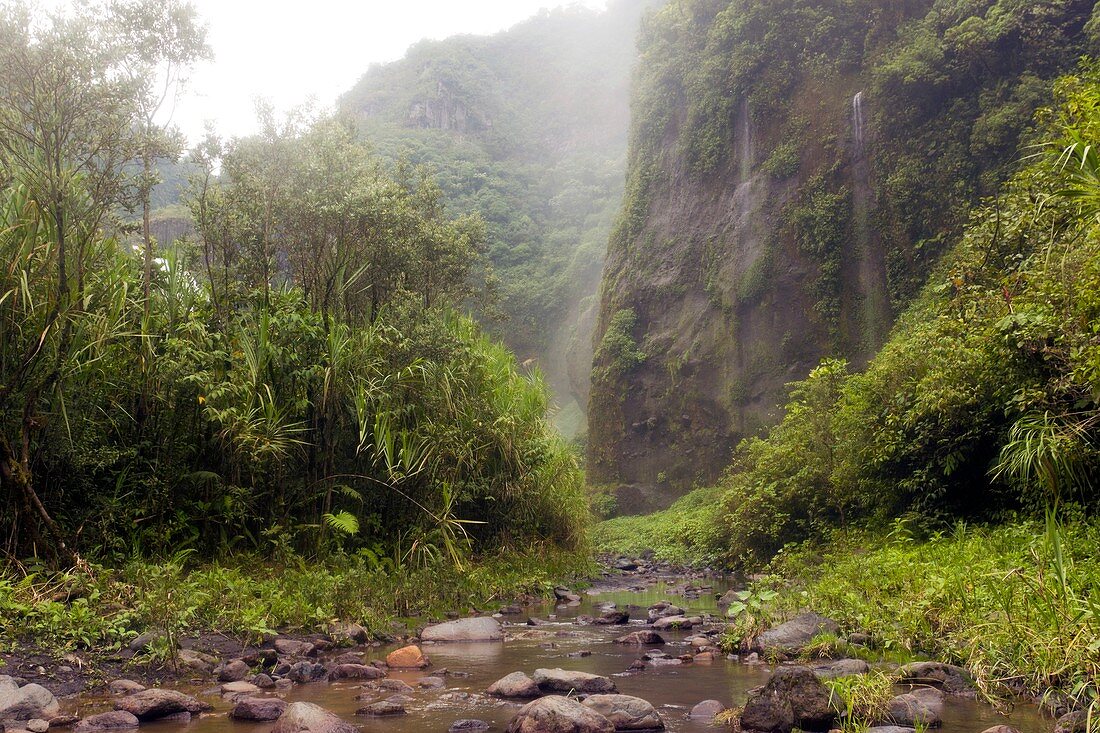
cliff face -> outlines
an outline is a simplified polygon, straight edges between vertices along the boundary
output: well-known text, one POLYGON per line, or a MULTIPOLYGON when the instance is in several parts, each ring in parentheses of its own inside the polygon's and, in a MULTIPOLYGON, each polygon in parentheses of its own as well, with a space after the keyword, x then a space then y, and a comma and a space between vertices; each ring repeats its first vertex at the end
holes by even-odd
POLYGON ((629 124, 629 73, 636 57, 636 36, 642 14, 659 0, 616 0, 602 13, 575 8, 545 12, 494 37, 462 37, 418 43, 400 62, 373 68, 341 100, 342 108, 359 116, 364 132, 383 156, 426 164, 435 171, 452 212, 479 212, 488 225, 488 256, 499 279, 498 304, 481 312, 482 320, 526 362, 539 365, 556 397, 558 427, 569 436, 583 431, 588 398, 592 336, 605 248, 622 195, 629 124))
POLYGON ((777 420, 786 382, 803 378, 824 356, 840 356, 862 366, 884 341, 896 312, 907 303, 965 217, 968 205, 994 189, 1015 163, 1012 153, 1042 96, 1038 81, 1053 78, 1085 49, 1091 2, 1042 3, 921 1, 695 0, 667 6, 646 23, 635 90, 625 204, 609 247, 601 295, 589 413, 589 480, 616 488, 620 512, 646 511, 666 505, 694 484, 710 482, 729 464, 735 444, 777 420))

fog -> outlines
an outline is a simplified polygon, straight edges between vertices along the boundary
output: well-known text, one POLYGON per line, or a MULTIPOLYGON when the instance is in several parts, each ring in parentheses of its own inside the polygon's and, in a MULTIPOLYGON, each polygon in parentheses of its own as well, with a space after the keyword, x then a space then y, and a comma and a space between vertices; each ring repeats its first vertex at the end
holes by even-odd
MULTIPOLYGON (((400 2, 328 0, 306 2, 283 0, 192 0, 208 28, 208 40, 216 58, 197 67, 173 110, 164 112, 194 143, 202 133, 205 121, 212 120, 218 132, 226 136, 245 135, 255 131, 255 102, 259 97, 272 103, 277 110, 284 111, 311 99, 321 106, 331 105, 341 93, 349 89, 371 64, 398 60, 410 45, 423 38, 439 39, 458 34, 489 34, 509 27, 546 8, 575 5, 598 9, 606 7, 606 0, 582 0, 578 2, 557 2, 553 0, 404 0, 400 2)), ((38 4, 46 8, 64 8, 74 0, 47 0, 38 4)))

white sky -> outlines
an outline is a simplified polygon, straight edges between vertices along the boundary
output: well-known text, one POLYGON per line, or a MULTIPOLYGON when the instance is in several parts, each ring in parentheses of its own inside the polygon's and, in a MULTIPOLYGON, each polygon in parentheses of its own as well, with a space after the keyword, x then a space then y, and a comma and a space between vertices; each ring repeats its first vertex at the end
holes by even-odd
MULTIPOLYGON (((208 41, 214 52, 215 60, 194 70, 184 95, 177 104, 172 118, 193 142, 202 134, 205 119, 213 120, 217 131, 224 136, 246 135, 254 131, 255 99, 266 98, 279 110, 287 110, 312 98, 322 107, 332 104, 341 93, 349 89, 372 63, 399 60, 410 45, 423 38, 439 39, 458 34, 489 34, 507 28, 537 13, 540 9, 574 4, 602 10, 607 0, 352 0, 191 0, 208 26, 208 41)), ((64 7, 69 0, 40 0, 40 6, 64 7)))

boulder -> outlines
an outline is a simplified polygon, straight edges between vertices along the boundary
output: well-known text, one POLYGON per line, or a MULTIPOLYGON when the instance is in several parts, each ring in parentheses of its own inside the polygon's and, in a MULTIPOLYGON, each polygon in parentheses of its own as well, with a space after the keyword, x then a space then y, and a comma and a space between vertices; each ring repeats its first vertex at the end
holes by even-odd
POLYGON ((664 722, 653 706, 646 700, 633 696, 618 694, 595 694, 587 697, 583 702, 585 706, 595 711, 611 721, 617 731, 664 730, 664 722))
POLYGON ((15 678, 4 675, 0 677, 0 720, 19 721, 28 721, 34 719, 51 719, 60 712, 60 706, 56 697, 47 689, 35 683, 20 686, 15 678))
POLYGON ((711 699, 712 700, 705 700, 693 706, 688 715, 689 718, 709 721, 715 719, 713 718, 727 709, 720 701, 711 699))
POLYGON ((249 695, 261 692, 260 689, 256 684, 242 680, 225 683, 220 686, 220 690, 223 695, 230 698, 241 695, 249 695))
POLYGON ((312 703, 300 702, 289 703, 281 716, 276 721, 271 733, 360 733, 356 727, 344 721, 334 714, 312 703))
POLYGON ((507 675, 495 682, 486 689, 486 693, 495 697, 510 698, 533 698, 541 696, 542 692, 535 681, 522 672, 517 671, 507 675))
POLYGON ((613 568, 621 571, 630 572, 638 569, 638 563, 627 558, 620 558, 615 561, 613 568))
POLYGON ((115 695, 122 695, 131 694, 146 689, 144 685, 128 679, 117 679, 109 682, 108 687, 109 691, 115 695))
POLYGON ((1058 718, 1054 729, 1054 733, 1087 733, 1088 729, 1088 710, 1077 710, 1069 713, 1058 718))
POLYGON ((106 731, 135 728, 139 727, 139 720, 134 714, 125 711, 117 710, 90 716, 76 723, 72 729, 73 733, 96 733, 100 731, 106 731))
POLYGON ((422 669, 430 666, 430 662, 417 645, 409 645, 394 651, 387 655, 386 662, 389 667, 397 669, 422 669))
POLYGON ((406 693, 413 692, 414 688, 404 681, 396 679, 385 679, 377 682, 377 689, 390 692, 401 693, 406 693))
POLYGON ((251 675, 251 670, 246 662, 240 659, 234 659, 226 662, 218 667, 215 671, 219 682, 234 682, 246 679, 251 675))
POLYGON ((645 629, 629 633, 616 639, 614 643, 630 645, 661 645, 665 644, 665 639, 655 631, 649 629, 645 629))
POLYGON ((495 641, 504 639, 503 631, 499 622, 491 617, 470 617, 429 626, 419 635, 423 641, 444 642, 495 641))
POLYGON ((1019 733, 1021 732, 1012 726, 1004 725, 997 725, 986 729, 981 733, 1019 733))
POLYGON ((331 637, 339 641, 346 641, 359 644, 363 644, 370 640, 369 632, 362 626, 356 623, 338 622, 330 625, 328 632, 331 637))
POLYGON ((684 616, 687 611, 666 601, 661 601, 649 607, 647 615, 650 622, 653 622, 661 618, 679 616, 684 616))
POLYGON ((554 594, 557 600, 564 602, 571 603, 579 602, 582 598, 573 591, 564 587, 556 587, 554 590, 554 594))
POLYGON ((734 590, 728 590, 717 600, 717 605, 721 607, 727 607, 731 605, 735 602, 741 600, 741 595, 742 591, 734 590))
POLYGON ((741 729, 771 733, 789 733, 795 727, 805 730, 826 730, 835 719, 835 713, 831 707, 829 690, 812 671, 804 667, 790 667, 777 670, 763 687, 751 692, 741 714, 741 729))
POLYGON ((114 704, 115 709, 129 712, 142 721, 154 720, 181 713, 194 714, 213 709, 210 705, 177 691, 157 688, 151 688, 117 699, 114 704))
POLYGON ((603 611, 599 616, 592 620, 593 625, 623 625, 628 623, 630 618, 629 612, 624 610, 609 609, 603 611))
POLYGON ((274 641, 274 647, 278 654, 292 657, 311 656, 315 654, 317 650, 315 644, 308 642, 299 640, 284 638, 279 638, 274 641))
POLYGON ((653 622, 653 628, 658 631, 674 629, 689 629, 693 627, 693 619, 680 615, 674 616, 666 616, 658 618, 653 622))
POLYGON ((616 729, 612 722, 597 712, 572 699, 560 696, 548 696, 532 702, 522 707, 507 726, 506 733, 613 733, 616 729))
POLYGON ((898 669, 898 681, 903 684, 935 685, 943 690, 947 694, 966 697, 973 697, 975 693, 970 675, 964 668, 940 662, 915 662, 903 666, 898 669))
POLYGON ((177 658, 180 665, 200 673, 209 673, 214 669, 218 662, 216 658, 212 656, 198 651, 187 649, 182 649, 178 651, 177 658))
POLYGON ((870 671, 870 666, 866 661, 858 659, 841 659, 820 664, 816 664, 812 666, 813 671, 820 677, 824 679, 831 679, 842 677, 865 674, 870 671))
POLYGON ((822 633, 837 633, 840 629, 836 622, 815 613, 803 613, 784 623, 759 635, 754 641, 753 650, 760 652, 776 652, 784 654, 796 654, 809 644, 813 638, 822 633))
POLYGON ((285 675, 292 681, 300 684, 304 684, 321 680, 325 678, 327 674, 327 670, 323 664, 319 663, 313 663, 306 661, 299 661, 290 666, 285 675))
POLYGON ((231 718, 242 720, 259 721, 268 721, 277 720, 285 711, 287 704, 284 700, 273 697, 242 697, 236 701, 236 705, 229 714, 231 718))
POLYGON ((362 715, 374 717, 382 717, 400 715, 407 713, 403 702, 388 699, 382 701, 376 702, 363 707, 356 710, 356 715, 362 715))
POLYGON ((552 692, 586 694, 604 694, 617 692, 614 682, 607 677, 581 672, 564 670, 559 668, 553 669, 536 669, 533 676, 534 681, 542 692, 552 692))
POLYGON ((433 676, 425 677, 417 681, 417 686, 423 689, 442 689, 446 687, 445 681, 441 677, 433 676))
POLYGON ((346 663, 344 664, 339 664, 329 671, 329 680, 361 679, 370 680, 382 678, 386 676, 386 672, 380 668, 369 665, 346 663))
POLYGON ((476 719, 460 719, 451 724, 448 729, 448 733, 481 733, 490 729, 489 723, 476 719))
POLYGON ((886 722, 905 727, 918 727, 926 728, 942 726, 942 717, 944 693, 934 688, 917 688, 908 693, 898 695, 891 699, 887 706, 887 718, 886 722))

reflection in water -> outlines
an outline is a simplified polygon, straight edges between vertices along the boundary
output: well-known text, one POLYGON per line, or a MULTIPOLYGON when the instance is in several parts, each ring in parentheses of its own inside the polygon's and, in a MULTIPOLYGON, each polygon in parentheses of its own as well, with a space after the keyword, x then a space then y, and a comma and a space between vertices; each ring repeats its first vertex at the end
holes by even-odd
MULTIPOLYGON (((481 694, 488 685, 510 672, 521 671, 531 674, 538 667, 557 667, 611 676, 622 693, 645 698, 657 707, 670 731, 694 732, 715 731, 714 727, 686 718, 689 708, 704 699, 716 699, 727 705, 742 705, 748 690, 764 683, 770 671, 766 667, 745 665, 729 660, 654 668, 633 675, 624 672, 639 655, 639 649, 610 643, 614 638, 626 632, 623 627, 578 626, 572 622, 578 614, 594 614, 596 604, 611 602, 634 609, 632 618, 645 619, 644 608, 665 598, 695 613, 718 613, 714 598, 727 588, 716 582, 714 593, 695 600, 670 595, 664 584, 639 592, 619 591, 588 595, 574 607, 533 607, 530 615, 552 621, 536 628, 524 625, 528 616, 510 617, 506 642, 424 645, 424 650, 434 665, 425 671, 394 672, 389 675, 416 688, 406 706, 408 715, 375 719, 355 716, 354 711, 365 703, 355 698, 365 692, 382 699, 392 693, 365 691, 359 682, 319 683, 297 686, 285 694, 286 700, 314 702, 354 722, 368 733, 444 732, 458 718, 478 718, 491 723, 493 730, 502 731, 520 705, 495 700, 481 694), (446 690, 424 690, 416 686, 421 678, 438 675, 445 668, 446 690)), ((1041 733, 1052 727, 1029 706, 1023 706, 1007 719, 989 707, 974 702, 950 700, 945 712, 943 733, 978 733, 994 725, 1009 723, 1024 733, 1041 733)), ((216 696, 207 697, 218 709, 189 723, 156 723, 142 726, 143 733, 269 733, 272 724, 247 724, 228 719, 229 704, 216 696)), ((673 656, 684 652, 689 631, 662 633, 670 643, 665 649, 673 656)), ((389 647, 371 651, 371 658, 384 658, 389 647)))

